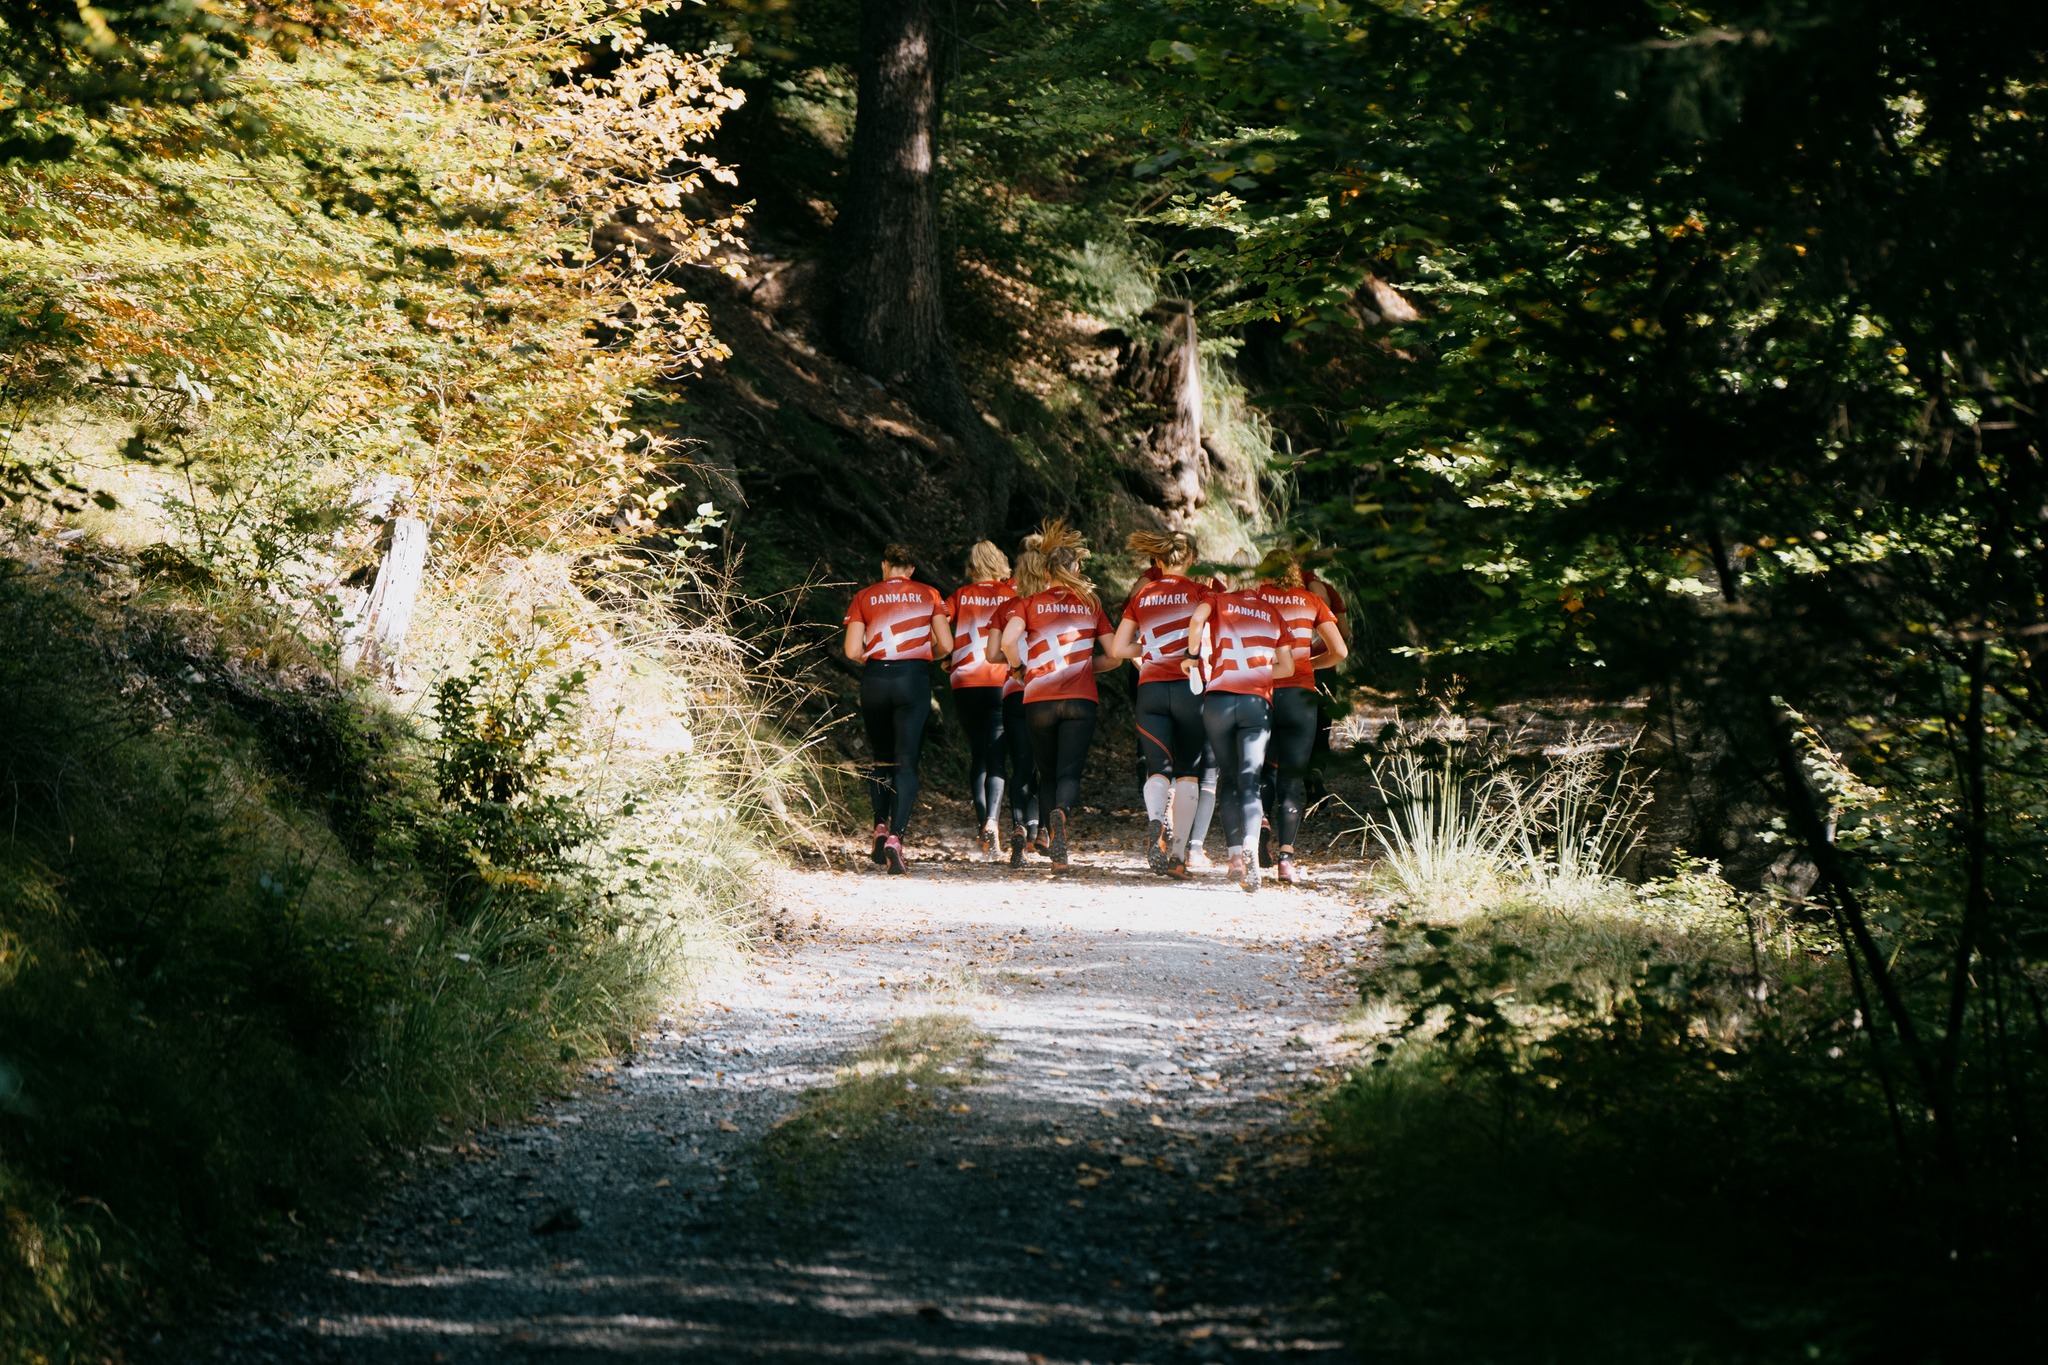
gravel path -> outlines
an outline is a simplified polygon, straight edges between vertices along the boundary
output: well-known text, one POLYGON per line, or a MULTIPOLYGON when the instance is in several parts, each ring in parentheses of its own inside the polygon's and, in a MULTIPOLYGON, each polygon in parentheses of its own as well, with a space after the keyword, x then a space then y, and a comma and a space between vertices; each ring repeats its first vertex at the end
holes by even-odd
POLYGON ((696 1361, 1140 1362, 1349 1358, 1333 1327, 1310 1310, 1325 1272, 1300 1260, 1287 1232, 1305 1199, 1299 1091, 1341 1058, 1335 1032, 1366 926, 1339 890, 1241 892, 1214 875, 1178 885, 1146 875, 1136 860, 1099 853, 1069 879, 947 856, 921 860, 907 879, 867 872, 789 872, 774 889, 775 933, 761 952, 571 1099, 399 1191, 323 1264, 279 1270, 255 1307, 177 1356, 251 1362, 696 1361), (836 1150, 837 1171, 794 1193, 763 1138, 893 1020, 964 1014, 986 1038, 975 1078, 917 1116, 836 1150))

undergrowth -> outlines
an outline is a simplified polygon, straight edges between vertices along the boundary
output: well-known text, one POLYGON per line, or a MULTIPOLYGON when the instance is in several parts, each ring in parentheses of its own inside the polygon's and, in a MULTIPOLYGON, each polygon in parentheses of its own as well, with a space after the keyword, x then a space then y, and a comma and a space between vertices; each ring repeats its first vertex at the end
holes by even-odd
POLYGON ((1335 1300, 1388 1359, 1407 1361, 1593 1362, 1950 1361, 2038 1358, 2044 1344, 2041 1289, 2028 1266, 2039 1211, 2024 1183, 1973 1191, 1976 1218, 1959 1223, 1945 1192, 1911 1178, 1886 1074, 1847 965, 1819 908, 1793 899, 1737 892, 1713 864, 1682 859, 1673 876, 1629 886, 1613 870, 1640 813, 1624 778, 1568 745, 1534 770, 1461 766, 1458 754, 1398 756, 1383 769, 1385 951, 1352 1022, 1371 1059, 1324 1099, 1322 1233, 1337 1269, 1335 1300))
POLYGON ((805 748, 772 735, 749 647, 725 634, 725 579, 694 569, 695 597, 647 592, 683 569, 643 563, 541 613, 469 609, 470 636, 407 717, 366 687, 334 684, 270 635, 263 607, 153 582, 120 553, 78 542, 57 562, 1 560, 0 817, 0 1362, 93 1359, 110 1330, 143 1314, 173 1315, 218 1273, 349 1208, 376 1170, 411 1146, 514 1115, 563 1084, 569 1064, 625 1046, 648 1014, 737 933, 775 838, 802 837, 805 748))

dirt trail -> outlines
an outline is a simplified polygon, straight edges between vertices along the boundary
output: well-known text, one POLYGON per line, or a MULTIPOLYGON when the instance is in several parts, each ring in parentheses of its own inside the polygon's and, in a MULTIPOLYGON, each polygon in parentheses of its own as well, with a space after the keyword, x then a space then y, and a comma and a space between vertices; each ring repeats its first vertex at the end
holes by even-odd
POLYGON ((1349 1358, 1332 1326, 1302 1306, 1322 1289, 1322 1269, 1300 1260, 1286 1228, 1302 1151, 1295 1100, 1302 1085, 1339 1060, 1336 1027, 1366 925, 1337 890, 1241 892, 1215 876, 1180 885, 1146 875, 1136 860, 1102 854, 1066 880, 961 859, 921 861, 908 879, 852 872, 790 872, 774 891, 781 936, 623 1062, 530 1125, 494 1134, 485 1152, 408 1186, 324 1263, 280 1273, 259 1307, 179 1356, 244 1361, 448 1362, 581 1360, 1130 1362, 1349 1358), (851 1144, 836 1174, 801 1199, 776 1180, 764 1135, 890 1022, 937 1012, 964 1014, 991 1039, 978 1082, 882 1137, 851 1144))

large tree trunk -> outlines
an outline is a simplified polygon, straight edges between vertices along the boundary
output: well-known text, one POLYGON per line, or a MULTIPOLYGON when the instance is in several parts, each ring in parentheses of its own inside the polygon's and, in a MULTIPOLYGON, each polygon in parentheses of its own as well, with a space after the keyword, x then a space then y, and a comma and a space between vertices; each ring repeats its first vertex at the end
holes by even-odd
POLYGON ((1182 300, 1162 300, 1147 312, 1146 319, 1161 329, 1157 340, 1133 340, 1122 350, 1117 385, 1129 390, 1149 418, 1133 453, 1152 504, 1160 509, 1170 529, 1184 529, 1204 503, 1207 468, 1201 425, 1202 398, 1194 306, 1182 300))
POLYGON ((1006 518, 1013 477, 1013 455, 982 421, 961 383, 944 317, 936 174, 945 41, 933 0, 861 0, 856 122, 845 194, 834 226, 840 278, 837 330, 850 359, 915 402, 960 439, 980 475, 985 506, 972 535, 998 534, 1006 518))

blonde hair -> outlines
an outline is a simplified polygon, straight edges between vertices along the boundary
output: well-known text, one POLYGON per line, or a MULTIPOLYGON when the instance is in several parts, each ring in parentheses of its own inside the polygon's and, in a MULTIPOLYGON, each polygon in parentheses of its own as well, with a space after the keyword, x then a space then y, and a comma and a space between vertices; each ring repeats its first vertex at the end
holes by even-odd
POLYGON ((1193 538, 1183 532, 1166 533, 1140 530, 1130 533, 1125 542, 1125 550, 1147 557, 1163 572, 1178 572, 1192 565, 1198 557, 1198 549, 1193 538))
POLYGON ((1045 590, 1047 586, 1047 572, 1045 558, 1040 549, 1040 536, 1033 534, 1024 538, 1014 564, 1014 581, 1020 596, 1031 596, 1045 590))
POLYGON ((987 540, 976 541, 970 549, 967 561, 967 575, 971 581, 981 582, 996 581, 1008 578, 1011 572, 1010 562, 997 545, 987 540))
POLYGON ((1062 518, 1045 522, 1039 534, 1040 550, 1044 557, 1049 586, 1063 589, 1099 609, 1100 603, 1093 583, 1080 570, 1089 553, 1082 538, 1062 518))
POLYGON ((1299 559, 1291 549, 1277 548, 1268 552, 1257 566, 1257 574, 1262 579, 1293 587, 1302 587, 1304 583, 1303 569, 1299 559))

